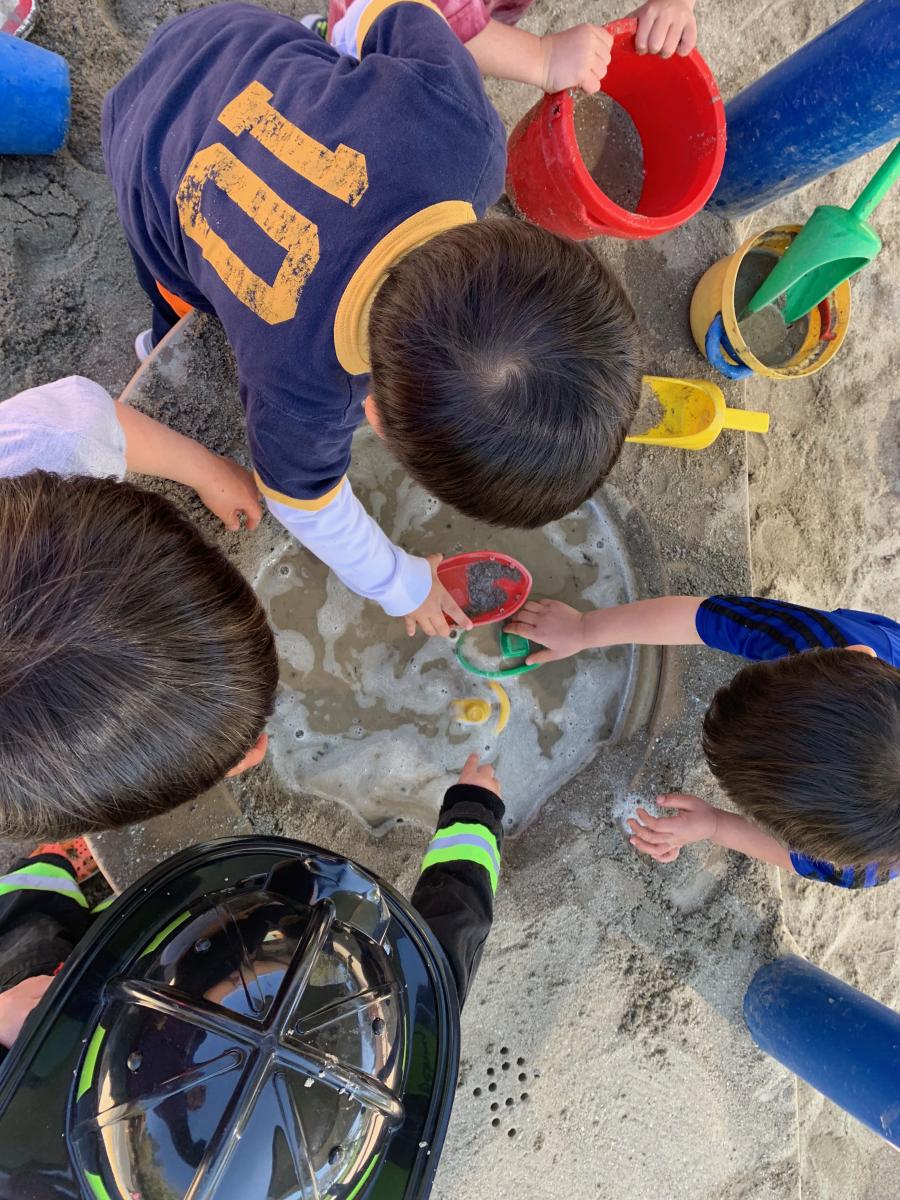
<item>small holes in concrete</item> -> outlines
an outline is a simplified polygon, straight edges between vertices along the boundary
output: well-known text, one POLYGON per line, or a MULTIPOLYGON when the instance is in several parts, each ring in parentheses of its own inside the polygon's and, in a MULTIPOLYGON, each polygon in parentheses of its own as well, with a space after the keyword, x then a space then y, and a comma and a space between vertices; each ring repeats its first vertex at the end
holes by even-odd
POLYGON ((478 1097, 482 1095, 482 1089, 479 1087, 474 1088, 472 1093, 474 1097, 478 1097))
POLYGON ((515 1128, 511 1127, 508 1131, 508 1137, 511 1139, 515 1138, 517 1132, 515 1128))

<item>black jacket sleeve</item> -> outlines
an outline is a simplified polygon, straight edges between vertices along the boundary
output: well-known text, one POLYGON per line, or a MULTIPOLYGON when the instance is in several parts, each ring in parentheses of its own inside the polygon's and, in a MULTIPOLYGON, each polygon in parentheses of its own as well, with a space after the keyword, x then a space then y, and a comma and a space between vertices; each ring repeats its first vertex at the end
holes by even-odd
POLYGON ((412 896, 412 903, 428 924, 446 954, 452 969, 462 1007, 480 961, 484 944, 493 922, 493 901, 499 877, 504 804, 493 792, 477 786, 460 784, 452 786, 446 793, 435 834, 423 859, 422 873, 412 896))
POLYGON ((17 861, 0 881, 0 991, 4 991, 31 976, 54 973, 89 927, 93 916, 78 887, 74 872, 66 858, 53 854, 44 854, 17 861), (41 867, 49 868, 46 874, 40 871, 41 867))

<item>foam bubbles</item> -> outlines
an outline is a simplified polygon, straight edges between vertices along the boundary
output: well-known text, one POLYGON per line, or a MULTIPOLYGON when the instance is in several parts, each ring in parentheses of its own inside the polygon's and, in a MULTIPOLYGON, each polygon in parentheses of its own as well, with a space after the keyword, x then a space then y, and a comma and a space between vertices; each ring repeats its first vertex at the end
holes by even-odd
MULTIPOLYGON (((402 622, 351 593, 297 543, 277 549, 262 566, 255 584, 277 631, 282 678, 270 732, 274 768, 286 785, 341 801, 376 833, 401 819, 432 825, 446 788, 455 781, 469 752, 493 762, 503 784, 510 832, 520 831, 554 792, 616 734, 630 697, 635 662, 630 646, 592 651, 503 682, 511 702, 510 722, 500 737, 495 732, 499 707, 487 682, 464 671, 455 659, 453 640, 408 638, 402 622), (493 705, 488 723, 473 728, 454 719, 453 700, 480 696, 493 705)), ((602 503, 591 502, 570 517, 538 531, 499 531, 447 510, 400 472, 371 431, 364 429, 355 438, 353 482, 357 494, 399 544, 417 554, 493 548, 513 555, 532 570, 535 595, 556 597, 583 608, 617 603, 633 596, 632 580, 619 535, 602 503)), ((490 668, 499 666, 499 626, 487 626, 466 638, 465 656, 490 668)))

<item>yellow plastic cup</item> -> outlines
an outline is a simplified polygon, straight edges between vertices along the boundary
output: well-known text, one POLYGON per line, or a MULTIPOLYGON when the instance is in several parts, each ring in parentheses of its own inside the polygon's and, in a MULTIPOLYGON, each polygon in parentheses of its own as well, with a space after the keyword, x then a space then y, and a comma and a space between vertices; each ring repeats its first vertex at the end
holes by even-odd
POLYGON ((672 447, 689 450, 703 450, 713 443, 723 429, 741 430, 749 432, 768 433, 770 420, 768 413, 730 408, 726 404, 723 392, 717 385, 704 380, 646 376, 643 381, 652 389, 664 412, 662 420, 644 434, 626 437, 626 441, 637 443, 672 447))
POLYGON ((704 274, 696 286, 691 300, 690 319, 693 338, 702 355, 727 377, 739 378, 752 372, 771 379, 792 379, 807 376, 821 369, 832 359, 842 345, 849 325, 851 306, 850 287, 847 281, 840 283, 819 306, 810 312, 807 334, 802 344, 785 364, 775 367, 766 365, 753 354, 741 332, 735 307, 735 286, 741 264, 751 250, 762 250, 782 256, 803 226, 785 225, 773 228, 746 240, 736 251, 713 264, 704 274), (727 339, 740 361, 736 362, 721 334, 727 339))

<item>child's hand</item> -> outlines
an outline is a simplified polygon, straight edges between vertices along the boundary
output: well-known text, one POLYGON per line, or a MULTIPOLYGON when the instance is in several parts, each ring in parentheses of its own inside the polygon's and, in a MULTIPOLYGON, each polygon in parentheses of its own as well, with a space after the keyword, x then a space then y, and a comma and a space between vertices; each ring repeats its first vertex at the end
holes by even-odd
POLYGON ((714 838, 717 830, 719 810, 696 796, 688 794, 675 793, 657 796, 657 803, 661 807, 679 810, 674 817, 653 817, 642 808, 637 809, 638 820, 630 818, 627 822, 634 835, 628 840, 637 850, 665 863, 673 861, 677 858, 682 846, 699 841, 714 838))
POLYGON ((638 17, 638 26, 635 38, 635 48, 639 54, 649 53, 658 54, 663 58, 669 58, 676 52, 683 56, 688 54, 695 48, 697 40, 697 29, 693 9, 695 0, 648 0, 630 15, 638 17))
POLYGON ((459 782, 464 784, 483 787, 501 798, 501 788, 500 781, 496 778, 493 766, 489 764, 480 764, 478 753, 473 753, 467 759, 461 774, 459 782))
POLYGON ((227 529, 234 531, 241 529, 240 514, 245 513, 247 527, 251 530, 256 529, 262 517, 262 511, 257 484, 252 474, 230 458, 212 454, 213 463, 204 472, 204 483, 196 488, 199 498, 208 509, 223 522, 227 529))
POLYGON ((417 626, 428 636, 450 636, 450 626, 447 620, 448 615, 461 629, 470 630, 473 626, 470 620, 438 579, 437 568, 444 557, 440 554, 434 554, 427 557, 432 573, 432 587, 426 600, 417 609, 403 617, 409 637, 414 636, 417 626))
POLYGON ((600 91, 600 83, 608 68, 613 40, 611 34, 603 28, 589 24, 583 24, 558 33, 546 35, 540 39, 543 56, 542 88, 546 92, 551 93, 577 87, 590 95, 600 91))
POLYGON ((556 600, 533 601, 529 600, 504 627, 508 631, 542 644, 546 649, 531 655, 526 660, 528 664, 548 663, 562 659, 579 652, 585 648, 584 615, 568 605, 556 600))
POLYGON ((12 1047, 27 1017, 53 981, 53 977, 49 975, 42 975, 27 978, 0 995, 0 1044, 8 1049, 12 1047))

